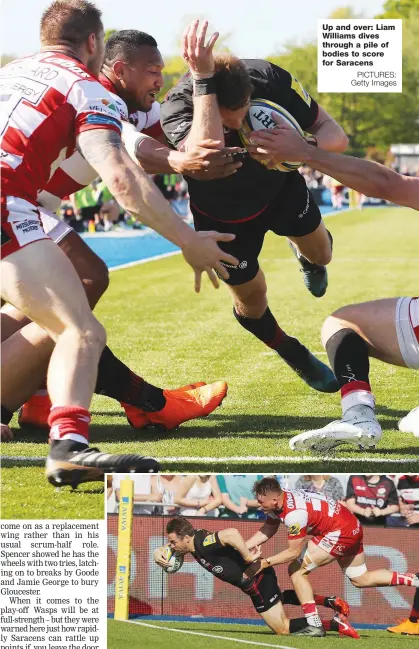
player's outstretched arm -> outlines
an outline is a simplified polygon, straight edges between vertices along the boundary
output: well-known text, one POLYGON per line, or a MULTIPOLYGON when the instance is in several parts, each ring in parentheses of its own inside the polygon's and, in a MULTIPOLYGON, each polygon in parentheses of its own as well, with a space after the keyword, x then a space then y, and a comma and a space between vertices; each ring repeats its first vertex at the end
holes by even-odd
POLYGON ((219 539, 223 546, 228 545, 232 547, 238 551, 241 555, 246 563, 252 563, 254 560, 254 558, 247 547, 243 538, 239 531, 235 528, 230 528, 220 531, 218 534, 219 539))
POLYGON ((246 546, 248 549, 252 549, 257 546, 261 545, 270 539, 277 532, 280 522, 279 524, 279 520, 277 526, 274 522, 271 524, 265 524, 261 527, 259 531, 254 534, 251 538, 246 541, 246 546))
POLYGON ((349 140, 341 126, 320 106, 317 118, 313 125, 307 129, 308 132, 314 135, 317 141, 318 147, 328 151, 339 152, 345 151, 349 143, 349 140))
POLYGON ((419 178, 403 176, 375 162, 360 159, 350 156, 332 153, 310 145, 293 129, 287 125, 283 119, 273 114, 272 116, 278 124, 277 129, 266 131, 259 131, 252 134, 251 139, 256 145, 250 149, 253 155, 263 157, 269 156, 273 159, 304 161, 312 167, 338 180, 344 185, 372 197, 382 198, 392 202, 419 210, 419 178))
POLYGON ((119 204, 136 218, 181 248, 184 258, 195 271, 195 290, 199 293, 201 282, 201 275, 205 270, 216 288, 219 284, 214 269, 224 278, 228 278, 228 271, 219 261, 224 261, 234 266, 239 263, 237 259, 221 250, 216 241, 231 241, 236 235, 211 232, 195 232, 177 216, 147 174, 134 163, 123 146, 120 135, 113 130, 95 129, 82 132, 77 139, 77 147, 85 158, 101 177, 119 204))

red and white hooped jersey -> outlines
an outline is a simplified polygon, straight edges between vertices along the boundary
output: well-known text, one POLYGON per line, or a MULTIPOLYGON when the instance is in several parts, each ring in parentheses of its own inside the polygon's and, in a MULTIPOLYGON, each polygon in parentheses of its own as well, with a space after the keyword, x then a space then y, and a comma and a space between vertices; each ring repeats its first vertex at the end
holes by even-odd
POLYGON ((315 536, 325 536, 331 532, 338 531, 358 530, 360 526, 357 518, 346 507, 322 494, 300 490, 296 491, 284 491, 284 500, 282 509, 268 512, 266 524, 276 524, 281 521, 286 525, 289 539, 291 540, 303 538, 308 534, 315 536))
MULTIPOLYGON (((56 211, 59 207, 63 198, 84 188, 97 178, 97 173, 86 161, 78 151, 75 152, 61 164, 52 176, 42 192, 38 195, 38 200, 41 205, 52 212, 56 211)), ((112 96, 113 102, 118 110, 122 124, 122 138, 127 148, 130 152, 135 149, 135 141, 137 134, 141 132, 154 138, 163 133, 160 124, 160 105, 157 101, 152 103, 152 108, 148 113, 139 111, 129 113, 126 104, 116 93, 116 89, 107 77, 101 74, 98 78, 100 82, 112 96)))
POLYGON ((2 139, 0 157, 2 176, 1 186, 3 195, 14 196, 37 204, 38 193, 45 188, 57 167, 73 155, 78 134, 88 130, 99 129, 113 130, 120 133, 122 129, 119 112, 111 95, 88 70, 85 66, 76 59, 60 52, 49 51, 14 61, 0 70, 0 131, 2 139))

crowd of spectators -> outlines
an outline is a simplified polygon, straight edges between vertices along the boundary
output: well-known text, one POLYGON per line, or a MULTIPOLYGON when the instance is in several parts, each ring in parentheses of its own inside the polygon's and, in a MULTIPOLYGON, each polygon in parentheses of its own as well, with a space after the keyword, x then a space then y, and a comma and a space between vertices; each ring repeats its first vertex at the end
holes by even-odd
MULTIPOLYGON (((199 516, 235 519, 264 519, 265 515, 259 508, 252 490, 254 483, 264 475, 248 474, 201 475, 165 475, 130 474, 129 476, 115 474, 108 486, 108 512, 118 513, 120 494, 120 479, 128 478, 134 481, 134 514, 199 516)), ((301 489, 310 492, 322 493, 327 497, 340 502, 349 509, 366 525, 383 525, 393 527, 419 527, 419 475, 309 475, 281 474, 276 476, 284 489, 291 490, 301 489)))

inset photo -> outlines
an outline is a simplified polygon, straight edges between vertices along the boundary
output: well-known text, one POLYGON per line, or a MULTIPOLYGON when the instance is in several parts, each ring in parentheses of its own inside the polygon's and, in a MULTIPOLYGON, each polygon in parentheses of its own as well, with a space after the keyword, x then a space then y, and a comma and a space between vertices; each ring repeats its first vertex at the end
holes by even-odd
POLYGON ((107 503, 108 549, 108 649, 129 645, 133 649, 149 647, 222 648, 242 643, 254 646, 305 649, 314 638, 323 638, 322 646, 333 647, 343 638, 360 640, 370 648, 391 639, 413 649, 419 633, 419 475, 378 475, 226 474, 113 476, 107 503))

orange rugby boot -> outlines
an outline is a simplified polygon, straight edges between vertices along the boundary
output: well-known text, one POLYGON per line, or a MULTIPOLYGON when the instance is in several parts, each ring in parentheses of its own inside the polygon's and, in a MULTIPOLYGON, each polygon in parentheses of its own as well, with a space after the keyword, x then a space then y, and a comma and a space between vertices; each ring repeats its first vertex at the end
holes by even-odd
POLYGON ((48 417, 50 413, 51 403, 49 396, 46 390, 35 394, 18 410, 18 422, 20 426, 30 426, 41 429, 49 429, 48 421, 48 417))
MULTIPOLYGON (((131 426, 136 429, 142 429, 152 425, 148 417, 148 413, 142 409, 130 404, 125 403, 121 402, 121 406, 123 407, 128 421, 131 426)), ((204 382, 196 382, 176 389, 182 391, 186 391, 201 387, 207 384, 204 382)))
POLYGON ((160 428, 164 430, 171 430, 177 427, 182 423, 199 417, 203 417, 207 416, 221 404, 227 393, 228 387, 224 381, 219 381, 214 383, 198 387, 188 390, 164 390, 163 393, 166 399, 166 404, 162 410, 155 412, 147 412, 148 425, 160 428))
POLYGON ((419 621, 413 622, 407 618, 400 621, 396 626, 387 628, 387 631, 397 634, 408 635, 419 635, 419 621))

